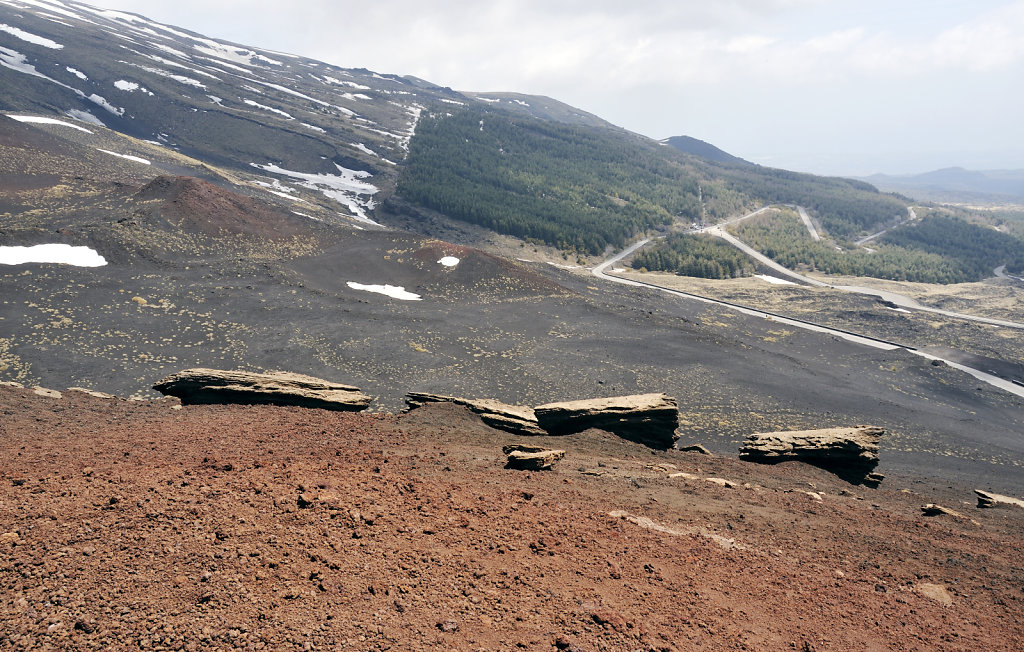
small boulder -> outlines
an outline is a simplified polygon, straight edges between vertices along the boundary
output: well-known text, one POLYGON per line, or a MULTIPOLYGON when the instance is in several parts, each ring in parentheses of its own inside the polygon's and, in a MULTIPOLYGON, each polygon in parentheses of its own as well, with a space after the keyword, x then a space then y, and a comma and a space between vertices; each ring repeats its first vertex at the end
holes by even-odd
POLYGON ((817 430, 759 433, 749 435, 742 445, 739 455, 741 460, 767 464, 772 464, 789 461, 800 461, 825 469, 854 484, 861 484, 872 487, 878 486, 884 476, 873 471, 879 461, 879 442, 885 429, 872 426, 856 426, 851 428, 833 428, 817 430))
POLYGON ((554 449, 545 449, 539 446, 517 445, 509 445, 502 448, 507 457, 507 463, 505 468, 520 470, 550 470, 556 462, 564 457, 566 451, 554 449))
POLYGON ((492 399, 470 399, 420 392, 408 392, 405 400, 409 410, 415 409, 429 403, 446 402, 464 406, 479 416, 484 423, 494 428, 517 434, 528 435, 542 435, 547 434, 540 427, 533 409, 525 406, 511 405, 492 399))
POLYGON ((931 517, 943 515, 959 518, 964 518, 963 514, 956 511, 937 504, 927 504, 921 507, 922 513, 925 516, 931 517))
POLYGON ((646 394, 550 403, 536 407, 535 411, 540 427, 552 435, 562 435, 580 432, 589 428, 596 428, 611 432, 621 437, 657 448, 671 448, 676 440, 676 430, 679 426, 679 414, 676 400, 663 393, 646 394))
POLYGON ((266 404, 304 407, 343 411, 360 411, 366 408, 372 399, 355 387, 305 375, 285 372, 257 373, 196 368, 182 371, 162 379, 152 387, 166 395, 178 397, 183 404, 266 404))

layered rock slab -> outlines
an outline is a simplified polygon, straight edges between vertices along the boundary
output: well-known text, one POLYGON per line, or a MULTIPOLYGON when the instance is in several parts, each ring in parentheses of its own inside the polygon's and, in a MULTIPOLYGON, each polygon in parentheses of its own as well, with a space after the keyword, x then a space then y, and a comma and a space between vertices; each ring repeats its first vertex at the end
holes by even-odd
POLYGON ((484 423, 494 428, 517 434, 530 435, 545 435, 545 431, 539 425, 534 410, 530 407, 507 404, 493 399, 471 399, 420 392, 408 392, 405 401, 410 410, 420 407, 428 403, 451 403, 463 406, 479 416, 484 423))
POLYGON ((369 405, 372 399, 361 392, 359 388, 305 375, 287 372, 260 373, 199 368, 192 368, 171 375, 152 385, 154 389, 166 395, 178 397, 184 405, 195 404, 265 404, 307 407, 343 411, 361 411, 369 405))
POLYGON ((570 434, 592 428, 606 430, 624 438, 657 448, 670 448, 674 445, 679 421, 678 405, 675 399, 663 393, 643 394, 552 403, 534 407, 539 426, 552 435, 570 434))
POLYGON ((872 426, 856 426, 814 430, 755 433, 748 436, 740 449, 739 456, 741 460, 767 464, 772 464, 789 461, 800 461, 827 470, 852 483, 876 487, 884 477, 873 472, 879 461, 879 443, 884 432, 883 428, 872 426))
POLYGON ((506 468, 520 470, 550 470, 556 462, 564 458, 565 450, 547 449, 539 446, 517 445, 504 446, 503 451, 507 457, 506 468))

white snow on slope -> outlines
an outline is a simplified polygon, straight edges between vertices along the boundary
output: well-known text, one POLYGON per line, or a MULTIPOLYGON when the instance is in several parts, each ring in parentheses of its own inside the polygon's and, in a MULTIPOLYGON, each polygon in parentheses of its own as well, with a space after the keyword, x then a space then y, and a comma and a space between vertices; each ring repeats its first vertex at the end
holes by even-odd
POLYGON ((14 115, 7 113, 8 117, 20 122, 28 123, 47 124, 58 125, 70 127, 90 134, 95 133, 90 130, 74 124, 51 118, 38 116, 14 115))
POLYGON ((396 299, 403 300, 417 301, 421 300, 421 296, 418 294, 407 292, 403 286, 381 285, 367 285, 349 281, 347 284, 352 289, 367 291, 386 295, 396 299))
POLYGON ((42 78, 62 86, 71 88, 37 71, 33 65, 27 63, 27 58, 22 54, 16 51, 0 46, 0 65, 21 73, 42 78))
POLYGON ((787 280, 782 279, 768 275, 756 274, 753 276, 771 284, 782 285, 797 285, 794 282, 787 280))
POLYGON ((64 49, 63 45, 44 37, 33 34, 16 27, 0 23, 0 30, 29 43, 52 49, 64 49))
POLYGON ((460 263, 460 259, 456 257, 452 256, 446 256, 437 261, 437 262, 443 266, 452 268, 456 266, 460 263))
POLYGON ((351 143, 352 146, 361 151, 369 155, 374 156, 379 156, 375 152, 368 148, 365 144, 361 143, 351 143))
POLYGON ((201 44, 192 46, 198 51, 208 56, 242 65, 253 66, 258 61, 282 67, 284 63, 267 57, 254 51, 230 46, 212 40, 193 37, 189 38, 201 44))
POLYGON ((177 81, 185 85, 195 87, 204 90, 208 89, 206 85, 199 81, 182 75, 176 75, 162 69, 125 62, 147 72, 177 81))
POLYGON ((78 70, 74 68, 70 67, 66 67, 66 70, 80 79, 86 81, 89 79, 85 74, 78 70))
POLYGON ((150 96, 155 96, 152 92, 136 83, 125 80, 119 80, 114 82, 114 85, 117 89, 128 92, 133 92, 138 90, 150 96))
POLYGON ((84 267, 96 267, 106 265, 107 261, 93 249, 85 246, 73 246, 65 244, 41 244, 33 246, 0 246, 0 264, 11 265, 30 263, 44 263, 65 264, 84 267))
POLYGON ((280 115, 290 120, 294 120, 294 117, 286 112, 276 108, 261 104, 249 99, 243 99, 242 101, 247 105, 267 111, 280 115))
POLYGON ((345 86, 359 90, 372 90, 371 87, 365 86, 352 81, 340 80, 330 76, 324 76, 324 80, 332 84, 345 86))
POLYGON ((150 161, 146 159, 130 155, 123 154, 99 148, 97 148, 98 151, 121 158, 140 163, 147 165, 151 165, 150 161))
POLYGON ((372 176, 370 172, 347 169, 335 164, 341 175, 296 172, 284 169, 274 164, 260 165, 252 163, 253 167, 275 174, 285 176, 298 181, 298 185, 318 191, 325 196, 346 206, 357 220, 377 226, 381 226, 367 216, 366 210, 374 208, 375 204, 369 196, 376 194, 378 190, 374 185, 361 180, 372 176))
POLYGON ((91 113, 85 110, 71 109, 65 113, 70 117, 96 126, 103 127, 107 126, 104 123, 91 113))
POLYGON ((78 14, 65 9, 63 4, 59 2, 49 2, 38 0, 19 0, 17 4, 30 6, 52 12, 56 14, 75 19, 91 24, 97 24, 93 21, 89 20, 78 14))
POLYGON ((321 133, 326 133, 326 130, 320 127, 306 123, 300 123, 300 125, 314 131, 321 133))
POLYGON ((85 98, 103 108, 112 114, 121 117, 124 113, 124 109, 115 107, 108 102, 104 97, 94 93, 85 98))

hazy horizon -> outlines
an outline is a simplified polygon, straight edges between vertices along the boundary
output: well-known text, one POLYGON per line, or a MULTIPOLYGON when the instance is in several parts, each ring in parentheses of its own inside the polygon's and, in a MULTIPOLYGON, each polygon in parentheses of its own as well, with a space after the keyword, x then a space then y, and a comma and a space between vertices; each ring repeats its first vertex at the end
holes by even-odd
POLYGON ((914 174, 942 168, 1024 169, 1021 147, 1024 132, 1016 107, 1024 105, 1024 0, 929 1, 729 0, 714 3, 642 1, 622 5, 606 0, 497 0, 487 5, 454 0, 426 4, 397 0, 367 6, 322 0, 284 4, 267 0, 218 2, 135 0, 106 0, 90 4, 132 12, 216 38, 306 56, 336 65, 417 77, 462 91, 503 91, 552 96, 630 130, 658 139, 682 134, 698 138, 755 163, 827 175, 914 174))

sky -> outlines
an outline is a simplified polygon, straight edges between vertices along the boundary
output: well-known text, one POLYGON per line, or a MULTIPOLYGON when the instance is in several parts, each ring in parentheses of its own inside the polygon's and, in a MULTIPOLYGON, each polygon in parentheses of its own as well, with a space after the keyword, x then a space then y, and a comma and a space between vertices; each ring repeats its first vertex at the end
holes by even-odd
POLYGON ((917 173, 954 166, 976 169, 1024 169, 1024 0, 535 0, 289 0, 94 0, 89 4, 139 13, 158 21, 233 42, 311 57, 336 65, 417 77, 461 91, 507 91, 550 96, 653 139, 686 135, 705 140, 733 154, 764 165, 821 174, 852 175, 917 173))

